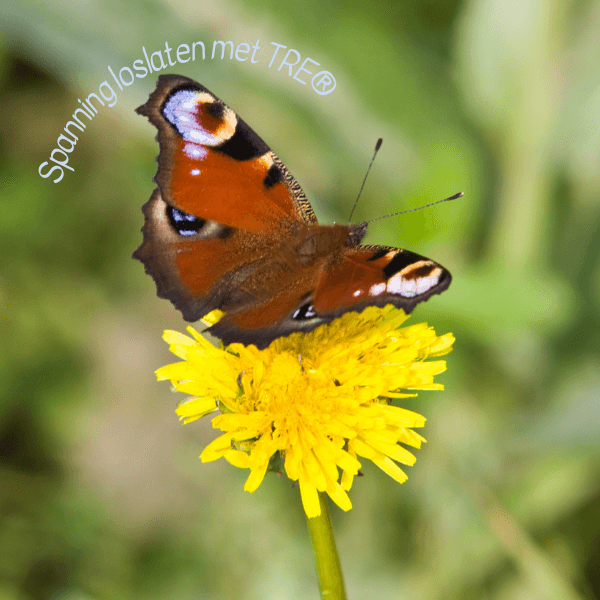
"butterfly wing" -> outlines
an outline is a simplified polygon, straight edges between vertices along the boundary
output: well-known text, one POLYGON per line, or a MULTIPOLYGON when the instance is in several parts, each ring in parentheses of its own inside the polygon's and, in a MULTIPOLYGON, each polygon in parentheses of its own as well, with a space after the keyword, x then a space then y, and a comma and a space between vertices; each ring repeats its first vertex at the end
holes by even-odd
POLYGON ((373 305, 382 307, 390 304, 403 309, 408 315, 417 304, 447 289, 451 282, 451 276, 448 270, 432 260, 407 250, 381 246, 359 246, 345 250, 342 259, 321 272, 314 296, 314 309, 317 314, 324 315, 330 320, 350 310, 362 310, 367 306, 373 305))
POLYGON ((263 140, 234 112, 199 83, 178 75, 162 75, 148 101, 136 110, 157 126, 160 150, 155 180, 158 186, 144 207, 143 244, 133 253, 156 282, 159 297, 169 298, 187 321, 195 321, 217 307, 227 313, 210 331, 225 342, 253 343, 263 349, 274 339, 298 331, 309 331, 349 311, 359 311, 370 305, 384 306, 389 303, 410 312, 416 304, 447 288, 451 279, 449 272, 438 264, 409 251, 386 247, 357 245, 366 230, 366 224, 355 226, 319 226, 309 203, 297 182, 263 140))
POLYGON ((338 256, 332 256, 330 260, 324 259, 289 291, 283 289, 266 305, 228 315, 210 329, 211 333, 222 339, 226 344, 235 341, 254 344, 263 349, 274 339, 298 331, 308 332, 348 312, 354 311, 359 312, 368 306, 384 306, 391 304, 410 313, 418 303, 444 291, 450 285, 451 275, 445 268, 433 261, 410 251, 391 247, 358 245, 343 248, 338 256))
POLYGON ((298 184, 280 160, 257 134, 225 104, 204 87, 192 80, 178 75, 160 75, 155 90, 137 112, 148 117, 158 130, 157 139, 159 143, 158 169, 154 179, 158 186, 144 208, 143 244, 132 255, 144 263, 146 271, 155 279, 159 296, 171 300, 187 320, 194 321, 213 309, 239 301, 252 302, 248 295, 230 288, 236 284, 235 272, 245 265, 246 272, 274 242, 301 225, 308 226, 317 222, 309 202, 298 184))

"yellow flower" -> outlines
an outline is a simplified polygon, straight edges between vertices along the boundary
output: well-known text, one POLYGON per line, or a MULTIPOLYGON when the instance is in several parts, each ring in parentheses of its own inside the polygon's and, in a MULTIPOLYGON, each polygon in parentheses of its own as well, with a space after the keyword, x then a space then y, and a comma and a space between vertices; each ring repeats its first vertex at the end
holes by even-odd
MULTIPOLYGON (((399 328, 408 317, 400 310, 388 306, 384 308, 369 307, 361 313, 349 313, 307 334, 297 333, 276 340, 265 350, 234 343, 224 348, 216 348, 192 328, 187 327, 194 339, 177 332, 166 330, 163 337, 170 345, 170 350, 184 361, 163 367, 156 372, 158 380, 170 380, 177 390, 193 396, 178 405, 177 414, 186 423, 218 410, 222 413, 212 419, 213 427, 225 432, 207 446, 199 458, 205 462, 223 457, 235 467, 251 469, 244 490, 252 492, 259 487, 272 461, 278 456, 282 459, 287 477, 299 483, 304 510, 309 518, 320 515, 318 491, 325 491, 340 508, 347 511, 352 507, 348 493, 364 459, 370 460, 398 482, 403 483, 408 477, 397 464, 413 465, 416 459, 402 444, 418 448, 425 439, 412 429, 424 426, 425 418, 416 413, 390 404, 390 399, 416 396, 399 390, 441 390, 444 386, 433 382, 433 377, 446 369, 445 360, 425 361, 449 353, 454 339, 451 333, 439 337, 425 323, 399 328)), ((213 324, 223 314, 216 310, 205 318, 206 323, 213 324)))

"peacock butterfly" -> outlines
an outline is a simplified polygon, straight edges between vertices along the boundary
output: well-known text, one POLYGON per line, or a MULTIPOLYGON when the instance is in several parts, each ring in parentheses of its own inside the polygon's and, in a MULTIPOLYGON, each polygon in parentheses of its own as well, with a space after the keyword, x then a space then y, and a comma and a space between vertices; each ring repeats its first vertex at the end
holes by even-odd
POLYGON ((227 344, 237 341, 264 349, 276 338, 298 331, 308 332, 350 311, 362 311, 365 307, 392 304, 408 313, 420 302, 449 288, 451 273, 435 262, 405 249, 360 244, 368 225, 319 225, 307 198, 292 175, 264 141, 224 103, 199 83, 179 75, 161 75, 147 102, 135 110, 158 128, 158 169, 153 181, 158 185, 144 207, 143 242, 133 255, 155 280, 158 296, 170 300, 187 321, 196 321, 214 309, 224 310, 226 316, 207 330, 227 344))

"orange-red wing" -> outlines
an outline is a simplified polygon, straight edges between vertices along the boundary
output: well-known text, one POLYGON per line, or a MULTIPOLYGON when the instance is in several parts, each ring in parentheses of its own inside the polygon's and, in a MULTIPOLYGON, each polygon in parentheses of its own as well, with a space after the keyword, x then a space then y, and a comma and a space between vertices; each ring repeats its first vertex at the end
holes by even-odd
POLYGON ((355 311, 359 312, 368 306, 384 306, 392 304, 409 314, 417 304, 445 290, 451 282, 451 274, 437 263, 407 250, 377 246, 345 247, 334 261, 323 260, 311 271, 288 286, 282 281, 281 288, 266 302, 224 315, 226 316, 209 330, 226 343, 235 342, 252 343, 263 349, 273 340, 297 331, 308 332, 348 312, 355 311))
POLYGON ((253 301, 234 278, 240 279, 245 269, 247 274, 255 268, 256 261, 267 253, 268 247, 261 244, 256 235, 244 230, 230 229, 217 223, 198 219, 178 221, 174 220, 173 211, 162 198, 157 188, 144 206, 145 223, 143 229, 143 242, 132 256, 143 262, 147 273, 151 275, 156 283, 158 296, 169 299, 188 321, 195 321, 214 309, 227 304, 243 304, 253 301))
POLYGON ((301 188, 286 168, 263 140, 225 104, 204 87, 190 79, 175 75, 160 75, 157 87, 146 103, 138 108, 137 112, 148 117, 157 128, 160 150, 158 160, 159 167, 155 178, 164 201, 186 215, 257 233, 282 226, 287 220, 316 224, 316 218, 301 188))
POLYGON ((447 289, 451 281, 450 273, 440 265, 431 260, 410 251, 396 248, 375 246, 358 246, 344 250, 343 259, 321 272, 314 295, 313 307, 317 315, 335 317, 352 310, 359 311, 370 305, 381 306, 391 304, 404 309, 406 313, 410 313, 416 304, 447 289))

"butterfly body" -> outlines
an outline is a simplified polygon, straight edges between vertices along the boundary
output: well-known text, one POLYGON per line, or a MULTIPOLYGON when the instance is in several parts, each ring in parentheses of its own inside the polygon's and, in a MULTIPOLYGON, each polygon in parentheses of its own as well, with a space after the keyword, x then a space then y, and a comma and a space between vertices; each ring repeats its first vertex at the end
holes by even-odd
POLYGON ((385 247, 359 245, 367 230, 366 222, 358 225, 320 225, 299 185, 276 155, 242 119, 204 87, 190 79, 175 75, 161 75, 147 103, 136 109, 157 127, 160 150, 155 180, 158 186, 144 207, 143 243, 134 253, 157 283, 158 296, 169 299, 188 321, 195 321, 218 307, 227 314, 209 331, 226 342, 252 343, 263 349, 273 340, 296 331, 309 331, 351 310, 361 310, 370 305, 395 304, 410 313, 415 304, 449 287, 450 273, 436 263, 406 250, 385 247))

